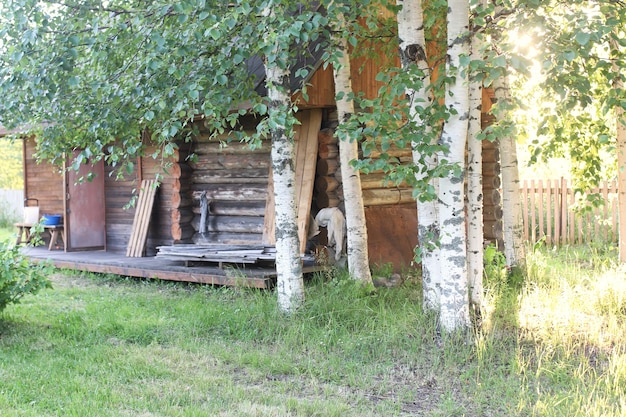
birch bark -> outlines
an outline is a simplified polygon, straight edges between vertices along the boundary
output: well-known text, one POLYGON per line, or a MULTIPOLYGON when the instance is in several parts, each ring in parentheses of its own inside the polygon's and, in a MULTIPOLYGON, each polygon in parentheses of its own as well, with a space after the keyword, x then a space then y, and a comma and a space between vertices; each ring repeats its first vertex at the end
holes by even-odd
MULTIPOLYGON (((300 255, 295 196, 295 181, 293 124, 295 119, 291 109, 289 81, 288 53, 282 49, 284 45, 279 36, 274 36, 271 57, 265 58, 266 83, 269 101, 268 108, 271 137, 271 162, 274 185, 275 213, 276 261, 278 304, 282 311, 290 313, 297 309, 304 301, 304 289, 302 267, 300 255)), ((268 12, 268 16, 273 17, 273 12, 268 12)))
POLYGON ((440 262, 442 274, 440 305, 440 323, 443 330, 450 333, 468 328, 470 323, 469 316, 468 286, 464 191, 465 167, 465 152, 468 130, 469 108, 469 96, 467 71, 461 71, 461 56, 469 56, 469 0, 449 0, 448 5, 447 23, 448 55, 446 65, 446 76, 450 79, 445 100, 446 107, 450 109, 450 115, 444 126, 441 142, 448 148, 439 159, 458 165, 459 170, 453 170, 439 181, 439 192, 440 252, 440 262))
MULTIPOLYGON (((405 92, 410 102, 409 116, 421 132, 423 140, 427 143, 432 143, 436 140, 433 127, 423 120, 422 113, 424 109, 431 105, 433 98, 429 92, 431 71, 427 60, 423 16, 422 0, 397 0, 396 4, 401 7, 398 13, 398 31, 400 46, 400 55, 403 71, 410 71, 413 65, 420 74, 421 83, 408 88, 405 92)), ((424 308, 428 310, 438 310, 440 301, 441 279, 439 264, 439 249, 437 243, 439 236, 438 211, 436 200, 422 202, 419 198, 417 202, 418 224, 418 239, 421 255, 424 308)), ((436 155, 424 155, 420 152, 418 142, 412 142, 413 162, 421 170, 416 176, 417 181, 423 181, 426 177, 426 171, 437 164, 436 155)), ((436 190, 438 184, 436 179, 431 179, 431 184, 436 190)))
MULTIPOLYGON (((468 247, 468 275, 470 302, 475 311, 479 312, 483 302, 483 269, 484 255, 483 242, 484 238, 483 209, 482 164, 482 142, 477 138, 482 129, 481 125, 482 105, 482 77, 472 77, 469 84, 469 116, 468 139, 468 179, 467 183, 468 227, 467 231, 468 247)), ((482 39, 476 32, 471 39, 471 60, 482 60, 482 39)))
MULTIPOLYGON (((506 263, 508 267, 515 267, 523 265, 525 257, 523 239, 523 228, 519 184, 519 175, 515 135, 509 134, 499 139, 500 149, 502 184, 503 235, 506 263)), ((510 101, 508 79, 506 75, 494 81, 494 92, 499 108, 497 117, 501 119, 506 118, 506 111, 502 107, 507 108, 510 101)))
MULTIPOLYGON (((362 195, 360 173, 349 163, 358 158, 358 145, 357 140, 349 135, 339 139, 340 165, 344 198, 347 232, 347 247, 348 267, 351 277, 361 281, 365 284, 371 284, 372 280, 369 261, 366 221, 362 195)), ((351 99, 352 88, 350 70, 350 61, 347 41, 342 35, 345 25, 344 15, 338 14, 336 24, 337 28, 334 35, 334 42, 337 46, 339 53, 333 67, 334 82, 337 96, 336 103, 340 123, 349 119, 354 112, 354 103, 351 99)))

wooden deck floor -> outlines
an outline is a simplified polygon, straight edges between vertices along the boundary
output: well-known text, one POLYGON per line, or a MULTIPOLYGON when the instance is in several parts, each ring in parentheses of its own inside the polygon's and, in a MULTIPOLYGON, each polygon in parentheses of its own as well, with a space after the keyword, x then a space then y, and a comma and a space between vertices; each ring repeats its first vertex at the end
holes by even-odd
MULTIPOLYGON (((274 286, 276 279, 276 271, 274 266, 261 267, 254 265, 244 265, 230 264, 225 266, 204 262, 195 262, 187 263, 183 261, 153 257, 131 258, 122 253, 115 253, 103 251, 93 251, 65 252, 61 250, 49 250, 43 247, 26 247, 22 250, 30 258, 34 260, 50 260, 57 268, 102 273, 109 273, 124 276, 215 285, 234 286, 244 286, 256 288, 270 288, 274 286)), ((306 273, 319 269, 317 266, 305 264, 304 271, 306 273)))

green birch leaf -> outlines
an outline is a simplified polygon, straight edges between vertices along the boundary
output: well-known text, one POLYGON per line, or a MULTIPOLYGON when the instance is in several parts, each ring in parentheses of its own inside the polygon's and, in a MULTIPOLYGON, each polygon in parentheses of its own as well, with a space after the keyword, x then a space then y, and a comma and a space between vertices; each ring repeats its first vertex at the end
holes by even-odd
POLYGON ((575 38, 576 42, 582 46, 585 46, 589 41, 591 37, 592 36, 588 33, 584 32, 578 32, 577 34, 576 32, 575 38))

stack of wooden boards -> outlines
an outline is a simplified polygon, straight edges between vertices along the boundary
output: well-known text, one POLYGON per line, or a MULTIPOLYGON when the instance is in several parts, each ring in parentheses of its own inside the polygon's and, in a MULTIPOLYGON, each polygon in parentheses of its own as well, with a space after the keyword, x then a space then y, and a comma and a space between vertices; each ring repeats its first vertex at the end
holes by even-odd
POLYGON ((175 260, 241 264, 256 264, 266 262, 274 263, 275 259, 275 252, 273 247, 244 245, 215 245, 207 246, 191 244, 180 244, 171 246, 162 246, 158 247, 157 257, 175 260))

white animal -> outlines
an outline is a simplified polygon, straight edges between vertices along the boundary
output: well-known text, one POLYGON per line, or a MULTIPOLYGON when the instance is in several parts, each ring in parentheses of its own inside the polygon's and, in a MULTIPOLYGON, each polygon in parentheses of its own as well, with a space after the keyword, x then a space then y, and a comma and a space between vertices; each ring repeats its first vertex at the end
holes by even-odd
POLYGON ((340 209, 335 207, 331 208, 325 208, 320 210, 317 214, 315 218, 316 223, 321 227, 327 227, 328 245, 330 247, 334 247, 335 255, 335 260, 338 261, 341 257, 344 247, 346 232, 346 221, 344 216, 340 209))

